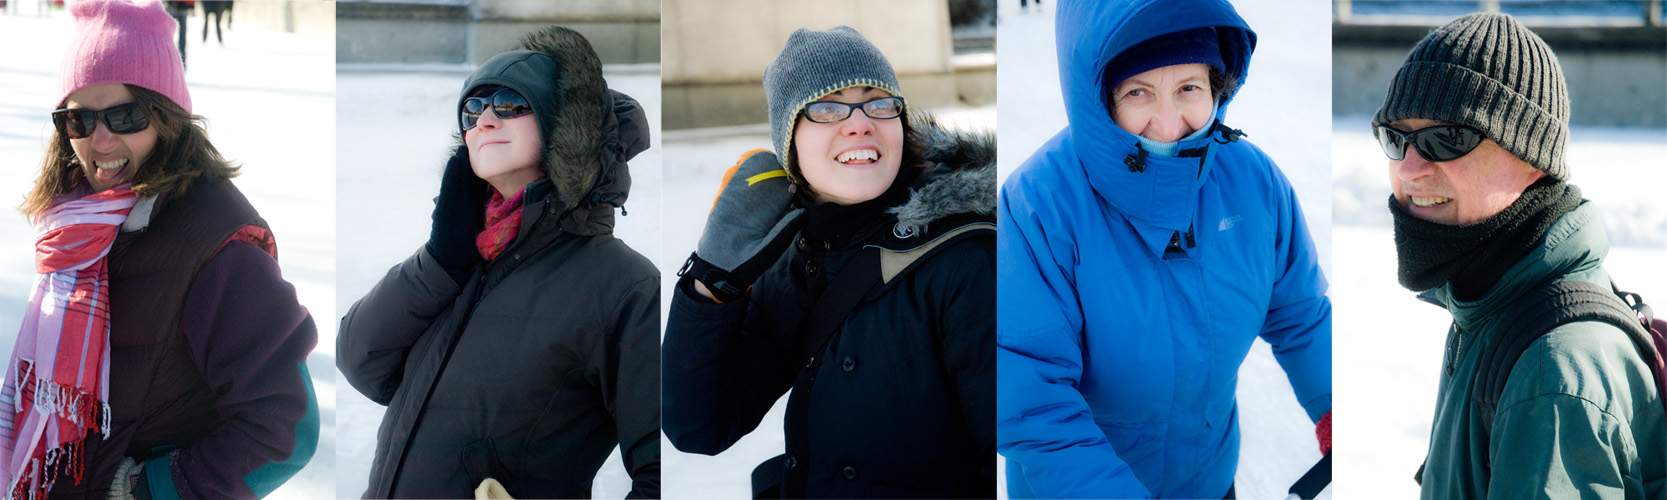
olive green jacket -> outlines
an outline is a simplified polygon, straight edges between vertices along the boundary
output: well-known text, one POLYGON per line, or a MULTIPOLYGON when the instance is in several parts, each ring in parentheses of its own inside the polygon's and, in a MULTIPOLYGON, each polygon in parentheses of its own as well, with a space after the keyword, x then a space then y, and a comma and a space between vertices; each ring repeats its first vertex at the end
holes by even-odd
POLYGON ((1667 419, 1650 371, 1626 333, 1611 325, 1587 320, 1559 326, 1529 346, 1514 366, 1501 395, 1490 438, 1471 399, 1473 380, 1482 353, 1498 336, 1499 315, 1524 294, 1544 284, 1577 279, 1607 286, 1610 278, 1601 266, 1609 246, 1600 220, 1589 201, 1553 223, 1539 247, 1512 267, 1484 297, 1470 303, 1453 298, 1450 284, 1425 293, 1419 297, 1448 309, 1455 320, 1450 328, 1430 442, 1422 478, 1423 499, 1503 499, 1570 498, 1667 499, 1667 419))

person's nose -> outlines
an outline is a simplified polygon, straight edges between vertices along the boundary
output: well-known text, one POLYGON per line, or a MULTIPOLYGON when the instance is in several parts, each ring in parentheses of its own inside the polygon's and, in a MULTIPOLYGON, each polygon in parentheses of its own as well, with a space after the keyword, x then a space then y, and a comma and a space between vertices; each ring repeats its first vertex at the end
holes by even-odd
POLYGON ((853 109, 851 115, 841 123, 841 135, 849 137, 862 137, 872 135, 875 131, 876 125, 874 119, 869 117, 861 108, 853 109))
POLYGON ((1409 181, 1433 174, 1435 169, 1434 164, 1426 160, 1411 143, 1405 145, 1404 158, 1398 162, 1392 161, 1395 175, 1403 181, 1409 181))
POLYGON ((115 149, 117 142, 116 134, 110 131, 108 127, 101 120, 95 123, 95 129, 90 136, 92 149, 96 152, 109 152, 115 149))
POLYGON ((503 121, 497 117, 490 106, 482 112, 477 120, 477 127, 489 129, 496 129, 502 126, 503 121))
POLYGON ((1156 137, 1150 138, 1161 142, 1177 142, 1186 135, 1188 126, 1179 108, 1172 99, 1163 99, 1157 113, 1152 122, 1153 133, 1156 137))

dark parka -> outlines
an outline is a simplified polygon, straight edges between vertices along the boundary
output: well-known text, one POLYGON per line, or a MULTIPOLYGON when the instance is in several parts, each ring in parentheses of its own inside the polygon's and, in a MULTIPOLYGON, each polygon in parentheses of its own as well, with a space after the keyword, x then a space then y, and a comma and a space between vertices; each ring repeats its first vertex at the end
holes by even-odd
POLYGON ((848 243, 825 245, 803 234, 742 300, 721 304, 693 297, 681 286, 674 299, 667 328, 664 402, 667 436, 681 451, 718 454, 755 429, 775 401, 791 388, 786 419, 785 497, 874 498, 971 498, 995 496, 994 376, 995 286, 993 231, 981 230, 945 236, 962 228, 994 229, 994 138, 953 134, 924 121, 915 123, 926 139, 928 164, 915 181, 907 203, 889 210, 856 232, 848 243), (796 350, 795 335, 803 318, 824 289, 864 247, 879 247, 885 255, 930 248, 909 267, 869 291, 841 325, 817 363, 808 368, 796 350))
POLYGON ((105 498, 123 457, 133 457, 145 467, 139 494, 157 498, 252 498, 270 493, 310 461, 318 440, 318 408, 304 361, 318 341, 311 315, 299 304, 293 286, 283 280, 275 258, 276 242, 257 212, 229 180, 196 180, 182 192, 142 198, 121 229, 108 254, 110 278, 110 435, 88 436, 81 478, 60 474, 50 493, 51 498, 105 498))
MULTIPOLYGON (((495 478, 516 498, 588 498, 596 471, 617 444, 633 481, 630 497, 659 497, 659 277, 652 263, 612 235, 615 207, 623 206, 630 182, 626 161, 649 147, 648 123, 637 101, 606 89, 596 65, 570 59, 578 52, 545 45, 542 49, 559 67, 552 94, 561 107, 556 113, 535 106, 545 137, 544 169, 549 176, 527 186, 518 237, 497 259, 476 267, 461 286, 424 249, 395 267, 343 317, 338 338, 338 366, 355 389, 388 408, 379 431, 367 497, 469 497, 482 479, 495 478)), ((481 68, 464 89, 474 88, 517 68, 513 63, 508 68, 481 68)), ((469 161, 460 147, 452 162, 469 161)))

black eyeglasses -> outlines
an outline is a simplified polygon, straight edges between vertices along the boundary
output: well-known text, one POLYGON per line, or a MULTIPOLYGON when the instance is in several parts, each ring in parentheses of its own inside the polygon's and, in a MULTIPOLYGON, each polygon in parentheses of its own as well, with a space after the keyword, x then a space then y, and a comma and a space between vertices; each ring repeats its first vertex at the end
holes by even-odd
POLYGON ((148 120, 140 104, 134 102, 119 105, 102 110, 72 109, 59 109, 52 112, 53 122, 58 132, 72 139, 79 139, 88 137, 94 133, 98 122, 102 121, 112 133, 124 135, 140 132, 148 128, 148 120))
POLYGON ((848 103, 833 101, 817 101, 809 103, 805 106, 803 113, 806 118, 813 122, 820 123, 833 123, 847 119, 855 109, 861 109, 866 116, 873 119, 888 119, 900 117, 904 109, 904 98, 892 96, 880 98, 861 103, 848 103))
POLYGON ((460 122, 463 131, 467 131, 475 127, 481 114, 489 107, 498 119, 510 119, 532 114, 533 110, 530 104, 521 94, 507 87, 498 87, 494 93, 489 88, 476 92, 481 95, 468 97, 463 101, 460 111, 460 122))
POLYGON ((1437 125, 1410 132, 1404 132, 1385 126, 1377 127, 1379 141, 1385 153, 1392 160, 1400 161, 1404 159, 1407 144, 1410 142, 1421 156, 1427 161, 1440 162, 1455 160, 1466 155, 1480 145, 1486 137, 1478 129, 1460 125, 1437 125))

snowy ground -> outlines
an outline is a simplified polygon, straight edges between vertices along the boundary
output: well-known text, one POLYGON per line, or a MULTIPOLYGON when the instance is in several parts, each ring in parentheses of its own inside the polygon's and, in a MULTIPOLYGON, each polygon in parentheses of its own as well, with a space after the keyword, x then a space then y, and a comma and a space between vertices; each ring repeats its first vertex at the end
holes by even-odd
MULTIPOLYGON (((1332 152, 1337 245, 1350 251, 1337 253, 1333 289, 1337 358, 1334 365, 1337 416, 1335 443, 1341 454, 1333 472, 1344 497, 1410 498, 1419 494, 1412 477, 1427 452, 1446 333, 1451 317, 1443 310, 1420 301, 1396 283, 1393 233, 1385 204, 1389 193, 1387 160, 1368 130, 1370 116, 1338 116, 1333 119, 1332 152)), ((1573 126, 1566 160, 1572 172, 1571 182, 1599 207, 1612 248, 1604 266, 1623 289, 1640 293, 1657 307, 1667 301, 1667 203, 1658 194, 1667 177, 1662 158, 1667 157, 1667 130, 1573 126)))
MULTIPOLYGON (((355 66, 336 74, 338 98, 336 118, 341 138, 337 151, 337 183, 340 192, 337 237, 342 249, 338 256, 338 289, 336 307, 344 313, 395 265, 412 255, 426 241, 444 162, 455 144, 457 98, 470 69, 419 72, 377 71, 375 66, 355 66)), ((358 497, 366 488, 378 430, 385 408, 372 402, 344 383, 339 398, 338 480, 334 493, 339 497, 358 497)), ((617 218, 615 234, 637 251, 655 260, 660 252, 661 136, 651 135, 651 147, 631 161, 632 187, 626 206, 629 215, 617 218)), ((660 128, 659 65, 635 65, 603 68, 610 87, 635 97, 645 108, 652 131, 660 128)), ((599 474, 593 492, 596 498, 621 498, 630 490, 630 481, 615 451, 599 474)), ((333 330, 340 317, 329 318, 333 330)))
MULTIPOLYGON (((188 83, 196 114, 207 117, 209 136, 220 152, 244 167, 234 182, 269 222, 278 239, 281 270, 317 322, 320 345, 307 360, 322 413, 319 448, 307 467, 275 493, 272 498, 326 498, 335 493, 336 389, 334 372, 335 302, 335 187, 333 151, 335 147, 333 40, 262 31, 246 24, 225 32, 225 46, 200 44, 201 17, 188 18, 188 83)), ((56 103, 58 63, 72 31, 67 13, 59 12, 47 18, 0 16, 0 109, 0 236, 0 352, 10 354, 31 284, 33 231, 15 208, 35 180, 51 127, 48 115, 56 103)))
MULTIPOLYGON (((1226 123, 1242 130, 1279 165, 1296 189, 1317 247, 1320 262, 1330 278, 1333 274, 1331 220, 1329 114, 1330 91, 1329 10, 1324 3, 1292 3, 1263 0, 1232 2, 1259 38, 1244 85, 1227 109, 1226 123)), ((1242 442, 1235 489, 1240 498, 1282 498, 1290 485, 1320 458, 1311 422, 1297 403, 1285 375, 1272 356, 1270 347, 1258 338, 1239 373, 1238 397, 1242 442)), ((1001 2, 1002 22, 999 32, 998 105, 1002 132, 999 141, 1000 168, 1004 178, 1066 124, 1055 52, 1053 2, 1043 3, 1044 13, 1021 13, 1015 2, 1001 2)))

